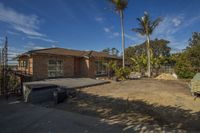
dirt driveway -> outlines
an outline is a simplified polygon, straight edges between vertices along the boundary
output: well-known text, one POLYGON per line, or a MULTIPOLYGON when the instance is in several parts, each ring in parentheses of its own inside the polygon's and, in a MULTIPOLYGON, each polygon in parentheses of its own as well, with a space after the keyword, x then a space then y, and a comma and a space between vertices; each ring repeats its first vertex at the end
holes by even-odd
POLYGON ((131 80, 119 82, 112 82, 111 84, 107 84, 99 86, 85 88, 79 91, 77 96, 75 98, 69 99, 64 103, 57 105, 55 108, 79 113, 82 114, 101 118, 102 120, 112 124, 112 123, 116 123, 120 124, 124 126, 124 131, 128 130, 132 130, 136 132, 159 132, 163 131, 168 132, 200 132, 200 125, 199 127, 200 120, 200 99, 193 100, 195 99, 191 95, 187 83, 182 81, 168 81, 149 79, 142 79, 140 80, 131 80))

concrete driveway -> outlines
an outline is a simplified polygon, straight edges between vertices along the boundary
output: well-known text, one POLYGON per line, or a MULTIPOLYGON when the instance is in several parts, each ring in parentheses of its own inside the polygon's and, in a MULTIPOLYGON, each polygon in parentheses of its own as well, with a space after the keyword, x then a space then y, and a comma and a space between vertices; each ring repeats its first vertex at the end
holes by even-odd
POLYGON ((123 127, 119 125, 110 125, 104 122, 97 118, 82 115, 74 113, 59 110, 47 108, 15 101, 9 101, 1 100, 0 98, 0 133, 119 133, 123 132, 123 127))
POLYGON ((34 88, 35 86, 37 87, 41 85, 43 87, 51 85, 55 85, 63 88, 69 89, 73 89, 82 88, 86 87, 99 85, 109 83, 109 81, 103 80, 99 80, 88 78, 57 78, 55 79, 47 79, 39 81, 30 82, 26 82, 25 81, 24 86, 29 86, 30 88, 34 88))

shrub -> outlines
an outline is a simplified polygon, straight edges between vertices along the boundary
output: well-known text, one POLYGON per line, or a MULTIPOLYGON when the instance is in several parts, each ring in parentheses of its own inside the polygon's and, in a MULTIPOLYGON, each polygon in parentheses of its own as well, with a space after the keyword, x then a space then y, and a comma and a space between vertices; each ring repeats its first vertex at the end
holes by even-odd
POLYGON ((192 65, 190 60, 188 59, 187 54, 188 53, 183 52, 185 53, 180 53, 182 54, 178 57, 177 58, 176 60, 175 71, 179 78, 184 78, 186 79, 191 78, 195 75, 195 71, 192 65))
POLYGON ((116 68, 115 71, 115 76, 118 78, 116 79, 123 80, 127 79, 130 74, 131 70, 130 69, 126 67, 127 68, 118 67, 120 68, 116 68))
POLYGON ((108 69, 108 78, 110 78, 114 76, 114 72, 117 66, 117 63, 115 61, 111 61, 109 62, 104 64, 108 69))

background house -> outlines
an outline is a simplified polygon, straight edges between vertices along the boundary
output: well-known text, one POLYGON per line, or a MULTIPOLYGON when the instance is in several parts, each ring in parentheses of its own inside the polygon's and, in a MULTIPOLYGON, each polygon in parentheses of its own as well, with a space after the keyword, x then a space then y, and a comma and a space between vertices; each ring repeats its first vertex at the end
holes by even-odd
POLYGON ((47 48, 49 49, 45 49, 35 50, 29 51, 23 54, 18 57, 18 68, 16 68, 20 71, 26 72, 27 74, 31 75, 32 79, 33 80, 37 80, 49 78, 64 77, 94 77, 104 75, 106 75, 108 71, 105 65, 104 64, 109 62, 110 60, 115 61, 119 64, 121 64, 121 58, 116 56, 110 55, 106 53, 93 51, 83 51, 75 50, 60 48, 47 48))

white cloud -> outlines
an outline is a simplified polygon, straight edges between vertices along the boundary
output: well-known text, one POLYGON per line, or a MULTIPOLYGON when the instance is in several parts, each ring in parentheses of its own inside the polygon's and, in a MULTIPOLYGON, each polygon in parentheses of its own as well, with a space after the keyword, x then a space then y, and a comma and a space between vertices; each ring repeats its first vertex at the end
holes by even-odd
POLYGON ((2 37, 0 37, 0 41, 1 41, 5 38, 2 37))
POLYGON ((126 33, 125 34, 125 38, 129 39, 130 40, 135 44, 140 44, 144 42, 145 40, 145 38, 144 37, 137 34, 135 35, 130 35, 126 33))
POLYGON ((0 4, 0 21, 1 21, 8 24, 14 29, 28 35, 37 36, 46 36, 36 30, 39 30, 39 21, 37 16, 35 15, 26 15, 18 12, 10 8, 6 7, 1 3, 0 4))
POLYGON ((8 64, 17 65, 18 61, 17 63, 16 57, 21 54, 25 52, 26 51, 22 51, 21 49, 13 47, 8 47, 8 64))
POLYGON ((55 45, 50 46, 53 48, 54 48, 57 46, 55 45))
POLYGON ((137 39, 137 38, 129 35, 125 33, 125 35, 124 36, 128 39, 132 41, 138 40, 137 39))
POLYGON ((118 37, 120 35, 119 32, 115 32, 114 31, 113 36, 118 37))
POLYGON ((99 22, 100 23, 104 22, 104 18, 102 17, 95 17, 95 21, 99 22))
POLYGON ((190 21, 184 18, 186 17, 182 14, 174 16, 166 16, 164 19, 155 30, 152 36, 152 39, 158 38, 162 38, 170 41, 170 46, 175 48, 175 47, 179 49, 184 48, 187 44, 187 40, 190 38, 185 38, 181 40, 176 37, 178 37, 177 35, 177 31, 178 33, 181 29, 182 30, 188 26, 190 26, 186 24, 190 21))
POLYGON ((27 38, 32 39, 40 40, 45 41, 51 43, 57 43, 59 41, 55 41, 47 38, 35 36, 27 36, 27 38))
POLYGON ((0 37, 0 45, 2 45, 4 38, 2 37, 0 37))
POLYGON ((109 28, 108 27, 104 27, 103 31, 104 29, 104 32, 109 33, 109 38, 114 38, 119 36, 121 34, 119 32, 115 32, 113 31, 113 27, 109 28))
POLYGON ((180 26, 178 26, 178 22, 175 24, 174 21, 175 19, 177 22, 177 19, 173 17, 168 16, 164 18, 164 19, 158 26, 155 30, 154 34, 156 35, 169 34, 173 34, 178 31, 180 26))
POLYGON ((24 46, 25 50, 29 50, 27 51, 39 49, 43 49, 46 48, 41 46, 34 44, 36 43, 30 42, 28 42, 27 45, 24 46))
POLYGON ((178 26, 182 23, 181 19, 177 18, 173 18, 172 21, 174 24, 174 26, 178 26))
POLYGON ((11 35, 16 35, 17 36, 21 34, 16 32, 14 32, 9 30, 5 32, 11 35))
POLYGON ((104 27, 104 29, 103 30, 107 33, 111 32, 111 28, 104 27))

